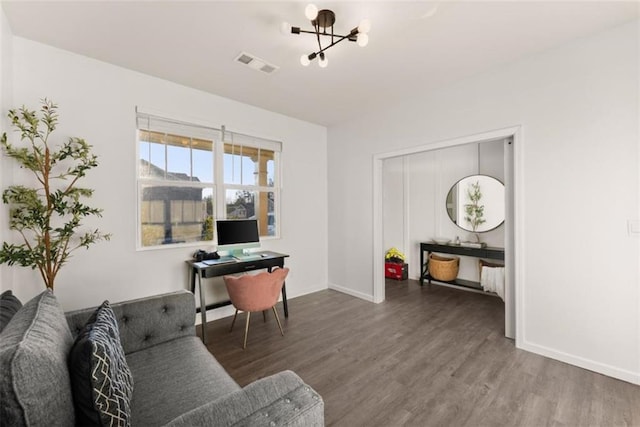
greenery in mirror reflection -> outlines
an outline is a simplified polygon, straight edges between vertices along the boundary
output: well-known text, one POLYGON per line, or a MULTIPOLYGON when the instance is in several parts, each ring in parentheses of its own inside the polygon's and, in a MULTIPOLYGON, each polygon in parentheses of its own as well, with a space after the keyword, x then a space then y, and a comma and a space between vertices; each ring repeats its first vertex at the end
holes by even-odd
POLYGON ((480 185, 478 181, 474 183, 470 183, 467 192, 467 197, 470 203, 464 204, 466 215, 464 219, 470 224, 474 233, 477 231, 478 226, 486 222, 484 218, 484 206, 479 203, 482 196, 480 185))

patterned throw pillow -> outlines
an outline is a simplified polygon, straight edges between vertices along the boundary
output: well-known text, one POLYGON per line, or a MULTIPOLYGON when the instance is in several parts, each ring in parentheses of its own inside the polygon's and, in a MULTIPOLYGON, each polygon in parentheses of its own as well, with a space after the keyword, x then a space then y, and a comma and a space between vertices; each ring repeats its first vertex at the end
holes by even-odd
POLYGON ((96 311, 76 338, 69 356, 69 366, 76 416, 76 425, 121 426, 131 426, 131 401, 133 389, 133 379, 125 358, 124 351, 120 342, 118 324, 109 303, 105 301, 96 311))
POLYGON ((0 295, 0 333, 2 331, 13 317, 22 306, 22 304, 17 297, 14 296, 11 290, 7 290, 0 295))

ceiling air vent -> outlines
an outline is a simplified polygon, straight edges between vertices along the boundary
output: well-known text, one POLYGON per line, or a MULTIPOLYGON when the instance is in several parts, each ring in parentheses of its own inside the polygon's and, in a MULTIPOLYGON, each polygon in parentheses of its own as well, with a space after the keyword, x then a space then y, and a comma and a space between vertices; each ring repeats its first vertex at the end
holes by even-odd
POLYGON ((245 52, 241 52, 236 58, 236 62, 240 63, 249 67, 255 70, 260 71, 267 74, 270 74, 279 69, 279 67, 269 63, 251 54, 245 52))

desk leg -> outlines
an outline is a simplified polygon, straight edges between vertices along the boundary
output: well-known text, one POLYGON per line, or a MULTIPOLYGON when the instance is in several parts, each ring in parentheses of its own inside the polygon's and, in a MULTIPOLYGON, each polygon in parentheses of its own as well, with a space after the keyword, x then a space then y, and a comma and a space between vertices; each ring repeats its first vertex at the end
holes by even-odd
POLYGON ((424 264, 424 252, 421 246, 420 251, 420 275, 421 273, 420 280, 420 285, 423 286, 424 284, 424 276, 426 272, 424 270, 423 272, 424 264))
MULTIPOLYGON (((285 318, 288 318, 288 306, 286 294, 286 282, 283 283, 282 292, 282 297, 283 307, 285 318)), ((274 267, 268 267, 267 270, 270 274, 272 272, 273 268, 274 267)), ((285 266, 280 264, 279 268, 283 268, 285 266)))
POLYGON ((206 343, 206 305, 202 283, 202 275, 200 271, 198 273, 198 283, 200 298, 201 323, 202 336, 202 340, 205 345, 206 343))
POLYGON ((282 291, 283 305, 284 312, 285 318, 288 318, 288 307, 286 293, 286 283, 283 283, 282 291))

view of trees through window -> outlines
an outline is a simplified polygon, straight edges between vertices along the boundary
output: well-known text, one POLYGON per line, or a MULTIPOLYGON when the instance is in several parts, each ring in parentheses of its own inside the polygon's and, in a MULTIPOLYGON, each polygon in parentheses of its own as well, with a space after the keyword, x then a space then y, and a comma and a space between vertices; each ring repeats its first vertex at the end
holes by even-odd
POLYGON ((215 240, 214 226, 216 217, 225 217, 229 219, 259 219, 260 236, 277 236, 276 225, 275 150, 225 143, 221 170, 217 176, 214 167, 215 144, 213 140, 183 136, 175 134, 150 130, 138 130, 139 169, 139 211, 141 246, 147 247, 171 244, 215 240), (223 207, 222 211, 216 209, 218 203, 223 207), (216 175, 220 184, 216 187, 216 175))
POLYGON ((224 143, 224 175, 226 214, 226 219, 258 219, 260 236, 272 236, 276 235, 275 220, 275 192, 273 191, 275 178, 275 151, 247 146, 224 143))
POLYGON ((273 236, 276 234, 275 225, 275 193, 271 191, 267 192, 257 191, 235 190, 226 190, 226 209, 227 219, 249 219, 258 218, 260 226, 260 234, 263 236, 273 236), (261 206, 266 206, 266 209, 261 209, 261 206))

